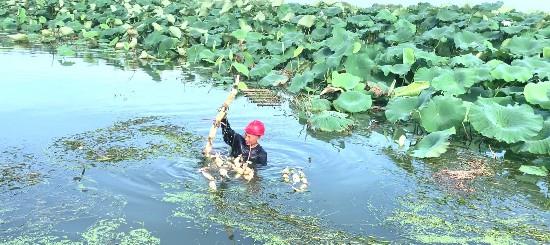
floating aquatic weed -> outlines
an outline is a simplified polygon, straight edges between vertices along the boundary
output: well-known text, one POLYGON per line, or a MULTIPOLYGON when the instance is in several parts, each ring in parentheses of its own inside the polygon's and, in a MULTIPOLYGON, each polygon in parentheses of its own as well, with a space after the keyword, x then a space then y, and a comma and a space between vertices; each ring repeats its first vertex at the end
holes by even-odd
POLYGON ((281 176, 284 182, 290 184, 293 190, 297 192, 301 192, 306 191, 309 184, 309 183, 305 174, 301 169, 285 167, 281 172, 281 176))
POLYGON ((275 205, 272 199, 268 201, 263 200, 261 196, 249 193, 242 189, 222 187, 216 192, 202 194, 200 186, 189 185, 182 190, 181 185, 174 190, 167 192, 163 198, 165 202, 177 204, 177 208, 173 212, 173 216, 187 218, 208 230, 212 222, 233 228, 256 241, 268 244, 337 243, 360 244, 375 244, 383 242, 374 238, 360 236, 331 228, 320 219, 316 217, 296 214, 283 205, 275 205))
POLYGON ((33 155, 24 153, 20 148, 9 148, 0 153, 0 193, 12 190, 21 189, 41 183, 45 177, 45 173, 44 166, 41 166, 38 159, 33 155))
POLYGON ((195 154, 197 150, 195 143, 201 138, 189 132, 183 127, 163 122, 159 117, 145 117, 143 118, 137 118, 115 123, 111 127, 103 128, 59 139, 51 147, 54 157, 69 162, 85 162, 89 161, 94 162, 98 162, 115 163, 127 161, 138 161, 151 158, 157 156, 163 156, 168 157, 180 155, 188 155, 195 154))

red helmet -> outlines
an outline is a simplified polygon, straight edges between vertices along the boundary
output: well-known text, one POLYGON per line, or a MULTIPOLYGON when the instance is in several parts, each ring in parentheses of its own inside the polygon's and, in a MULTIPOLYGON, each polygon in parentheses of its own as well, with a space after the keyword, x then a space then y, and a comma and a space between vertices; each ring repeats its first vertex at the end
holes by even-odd
POLYGON ((259 136, 263 136, 265 131, 265 129, 264 125, 261 121, 257 120, 254 120, 248 124, 245 129, 245 132, 248 134, 259 136))

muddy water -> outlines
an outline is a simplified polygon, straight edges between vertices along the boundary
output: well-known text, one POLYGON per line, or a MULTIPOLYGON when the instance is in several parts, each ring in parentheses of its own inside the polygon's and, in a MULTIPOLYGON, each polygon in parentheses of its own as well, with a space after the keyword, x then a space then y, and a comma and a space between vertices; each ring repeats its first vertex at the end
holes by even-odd
MULTIPOLYGON (((217 108, 223 101, 228 91, 224 85, 213 86, 207 70, 151 63, 134 63, 112 54, 95 51, 80 54, 81 58, 59 58, 42 50, 4 49, 0 51, 0 178, 0 242, 10 244, 46 244, 60 241, 93 244, 156 244, 263 244, 301 244, 347 242, 363 244, 370 242, 417 243, 445 242, 458 243, 490 243, 523 242, 529 244, 550 243, 548 179, 521 175, 515 170, 520 165, 537 159, 491 159, 477 153, 472 155, 459 143, 443 158, 425 162, 411 159, 393 143, 391 126, 374 127, 364 115, 353 135, 317 134, 306 130, 287 101, 276 107, 259 107, 240 96, 231 107, 229 117, 232 127, 239 131, 253 118, 265 121, 267 132, 261 143, 268 153, 268 166, 259 170, 259 178, 248 183, 240 180, 225 181, 218 184, 220 192, 208 192, 208 182, 196 171, 203 163, 199 153, 217 108), (306 193, 294 193, 289 185, 281 181, 281 170, 286 167, 302 168, 311 183, 306 193), (439 177, 443 170, 469 169, 475 161, 481 162, 487 173, 471 181, 459 182, 439 177)), ((224 153, 228 150, 219 137, 215 143, 216 151, 224 153)))

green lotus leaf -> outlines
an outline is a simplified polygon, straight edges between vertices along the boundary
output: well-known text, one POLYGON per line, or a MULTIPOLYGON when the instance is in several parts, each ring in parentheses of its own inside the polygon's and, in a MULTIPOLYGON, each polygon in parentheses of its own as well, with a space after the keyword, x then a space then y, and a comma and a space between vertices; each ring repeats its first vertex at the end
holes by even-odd
POLYGON ((413 38, 416 33, 416 25, 404 19, 400 19, 394 24, 395 32, 386 36, 385 39, 389 41, 394 42, 400 43, 409 41, 413 38))
POLYGON ((274 59, 264 58, 266 59, 261 59, 250 71, 250 76, 256 78, 265 76, 271 72, 278 64, 278 60, 274 59))
POLYGON ((292 79, 289 87, 288 88, 289 91, 295 93, 299 92, 301 90, 306 87, 309 83, 313 81, 315 76, 314 76, 313 72, 309 70, 301 74, 295 75, 292 79))
POLYGON ((453 66, 462 65, 465 67, 476 67, 481 66, 484 62, 476 56, 471 54, 467 54, 465 55, 457 56, 452 58, 451 61, 451 65, 453 66))
POLYGON ((482 51, 486 49, 486 46, 483 44, 488 40, 484 36, 478 33, 468 31, 464 31, 458 33, 454 35, 454 42, 456 47, 464 50, 473 49, 477 50, 482 51))
POLYGON ((440 75, 436 77, 432 80, 431 86, 436 89, 446 92, 447 94, 458 95, 466 93, 467 89, 469 88, 482 79, 476 74, 476 69, 462 68, 461 69, 447 70, 442 71, 440 75))
POLYGON ((547 59, 540 58, 536 57, 529 57, 519 60, 514 60, 511 64, 514 66, 520 66, 528 68, 534 72, 538 77, 542 79, 543 78, 550 79, 550 61, 547 59))
POLYGON ((519 143, 513 147, 513 150, 517 152, 527 152, 535 154, 550 154, 550 120, 546 120, 543 125, 543 129, 538 133, 538 135, 523 142, 519 143))
POLYGON ((429 68, 423 67, 417 70, 415 74, 414 75, 414 81, 417 81, 432 82, 432 80, 442 74, 445 70, 439 67, 435 66, 429 68))
POLYGON ((507 64, 501 64, 491 71, 491 76, 495 79, 500 79, 504 80, 508 82, 517 81, 522 82, 526 82, 533 77, 533 72, 528 68, 520 66, 511 66, 507 64))
POLYGON ((363 80, 368 80, 371 76, 371 72, 377 64, 369 57, 368 53, 362 52, 358 52, 360 53, 353 54, 347 57, 345 63, 344 61, 344 65, 346 72, 354 75, 359 77, 363 80))
POLYGON ((548 59, 550 59, 550 47, 544 47, 543 50, 543 58, 548 59))
POLYGON ((451 96, 435 96, 420 110, 421 124, 428 132, 433 132, 438 131, 452 127, 461 125, 466 115, 466 107, 463 105, 462 100, 451 96))
POLYGON ((404 48, 403 51, 403 64, 410 65, 414 64, 416 60, 415 59, 415 53, 413 48, 404 48))
POLYGON ((361 27, 369 27, 374 25, 374 23, 369 15, 354 15, 347 18, 347 20, 348 22, 358 26, 361 27))
POLYGON ((332 80, 331 82, 334 87, 343 88, 346 90, 351 90, 358 85, 361 80, 361 78, 356 76, 349 73, 338 73, 337 71, 333 71, 335 72, 332 72, 332 80))
POLYGON ((371 96, 359 91, 348 91, 340 94, 338 98, 333 103, 335 107, 338 111, 344 111, 352 113, 363 112, 369 110, 372 105, 372 100, 371 96))
POLYGON ((412 97, 399 97, 391 99, 388 103, 386 107, 385 115, 388 121, 393 123, 399 120, 405 121, 409 120, 411 114, 414 110, 418 108, 420 104, 420 100, 418 96, 412 97))
POLYGON ((521 37, 515 37, 508 39, 503 42, 502 46, 513 54, 520 56, 531 56, 542 53, 543 49, 542 43, 540 41, 530 37, 525 37, 519 36, 521 37))
POLYGON ((403 76, 407 74, 410 70, 411 66, 406 64, 396 64, 394 65, 388 65, 380 66, 380 70, 382 70, 386 76, 390 73, 391 73, 403 76))
POLYGON ((405 96, 416 96, 423 92, 421 91, 430 87, 430 83, 425 81, 416 81, 406 86, 399 87, 394 89, 392 96, 394 97, 405 96))
POLYGON ((61 45, 63 46, 59 46, 56 50, 57 50, 57 54, 61 56, 75 56, 76 54, 76 53, 73 49, 66 45, 61 45))
POLYGON ((460 18, 461 14, 455 11, 447 9, 440 9, 437 14, 436 17, 438 19, 442 21, 446 21, 447 22, 456 20, 460 18))
POLYGON ((316 112, 329 111, 331 108, 332 103, 329 100, 325 99, 316 98, 312 99, 310 103, 311 103, 310 111, 316 113, 316 112))
POLYGON ((348 116, 347 114, 334 111, 322 111, 321 113, 313 114, 309 120, 309 125, 315 130, 323 131, 328 132, 343 132, 349 130, 353 124, 353 121, 347 118, 348 116))
POLYGON ((289 80, 288 76, 284 75, 277 71, 271 71, 270 73, 259 81, 259 84, 262 86, 276 86, 284 84, 289 80))
POLYGON ((522 165, 519 169, 519 171, 523 172, 523 173, 532 175, 541 176, 543 177, 548 176, 549 172, 544 166, 536 166, 522 165))
POLYGON ((477 101, 471 108, 469 115, 469 120, 476 131, 487 137, 508 143, 513 143, 527 140, 537 135, 543 126, 543 121, 541 115, 536 115, 531 107, 525 104, 519 105, 510 105, 504 106, 493 102, 485 101, 487 102, 477 101))
POLYGON ((305 15, 301 17, 297 24, 303 26, 307 28, 310 28, 315 23, 316 17, 317 16, 311 15, 305 15))
POLYGON ((524 88, 524 95, 528 103, 540 105, 542 108, 546 109, 550 109, 550 81, 545 81, 547 82, 532 83, 528 83, 524 88))
POLYGON ((174 26, 170 26, 168 29, 171 35, 176 38, 180 39, 182 37, 182 33, 180 29, 180 28, 174 26))
POLYGON ((397 21, 397 17, 390 12, 390 11, 386 9, 382 9, 382 10, 378 12, 378 14, 373 18, 376 20, 383 20, 392 23, 396 21, 397 21))
POLYGON ((238 72, 246 76, 250 75, 249 74, 249 70, 247 66, 243 64, 237 62, 233 62, 232 65, 238 72))
POLYGON ((430 133, 425 137, 416 145, 415 149, 411 155, 415 157, 422 158, 429 158, 438 157, 442 154, 446 152, 449 145, 449 141, 450 136, 456 133, 456 131, 454 127, 448 129, 440 131, 430 133))
POLYGON ((444 42, 448 39, 451 39, 456 31, 454 27, 450 26, 446 26, 442 27, 436 27, 431 29, 427 31, 422 34, 421 38, 425 40, 439 40, 444 42))

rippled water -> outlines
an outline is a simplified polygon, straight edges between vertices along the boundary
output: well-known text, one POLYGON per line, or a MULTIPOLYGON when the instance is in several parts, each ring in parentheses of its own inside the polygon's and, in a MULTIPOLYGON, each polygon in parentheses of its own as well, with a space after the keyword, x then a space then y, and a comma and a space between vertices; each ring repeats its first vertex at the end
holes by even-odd
MULTIPOLYGON (((81 58, 59 58, 40 50, 4 49, 0 52, 0 167, 6 181, 0 182, 0 242, 42 243, 65 240, 105 243, 127 239, 158 238, 162 244, 230 244, 275 243, 282 240, 292 244, 349 241, 363 243, 369 239, 402 243, 440 241, 454 235, 477 243, 500 236, 499 229, 514 236, 511 241, 546 242, 550 208, 547 179, 526 177, 513 170, 515 161, 485 161, 495 173, 471 184, 474 193, 465 193, 439 184, 432 176, 440 169, 456 161, 460 151, 451 151, 447 157, 431 162, 413 161, 396 148, 391 136, 383 136, 384 130, 373 131, 360 124, 353 135, 312 134, 296 119, 288 101, 279 107, 259 107, 241 96, 231 105, 229 117, 232 126, 239 132, 252 118, 265 121, 267 132, 261 143, 268 153, 268 167, 259 170, 259 179, 248 183, 236 180, 223 183, 219 192, 210 193, 206 182, 197 171, 202 163, 200 151, 213 117, 227 94, 225 86, 214 86, 201 68, 170 67, 162 64, 135 64, 102 52, 83 53, 81 58), (294 193, 291 188, 280 180, 280 171, 286 167, 302 167, 311 184, 306 193, 294 193), (136 146, 135 156, 116 161, 101 161, 87 155, 87 151, 101 152, 107 145, 129 149, 136 146), (543 238, 514 233, 512 227, 522 226, 518 231, 538 231, 543 238), (152 127, 172 130, 177 134, 155 134, 145 130, 152 127), (85 144, 83 149, 69 147, 63 143, 71 140, 85 144), (137 236, 134 231, 145 228, 149 235, 137 236), (21 178, 5 178, 10 173, 14 173, 21 178), (187 138, 176 138, 184 132, 187 138), (156 143, 161 149, 151 150, 156 143), (12 169, 18 163, 22 168, 12 169)), ((217 151, 228 152, 219 136, 215 144, 217 151)))

